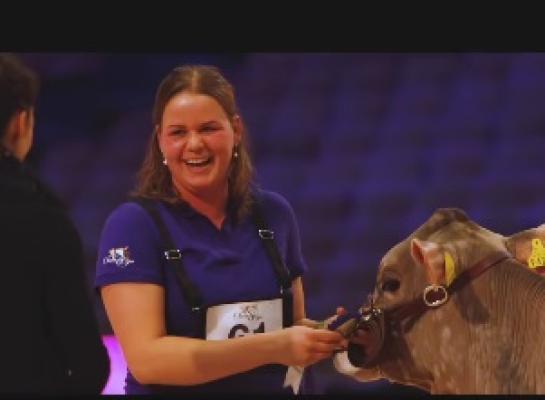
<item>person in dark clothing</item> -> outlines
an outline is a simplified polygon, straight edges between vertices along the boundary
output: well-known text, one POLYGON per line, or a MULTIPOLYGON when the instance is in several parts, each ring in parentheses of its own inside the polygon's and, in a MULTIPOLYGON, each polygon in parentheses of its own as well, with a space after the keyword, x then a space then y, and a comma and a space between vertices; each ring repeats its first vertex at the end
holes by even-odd
POLYGON ((0 54, 0 271, 2 282, 0 293, 0 311, 3 321, 0 331, 0 352, 2 359, 0 370, 0 393, 75 394, 99 394, 108 380, 110 368, 108 354, 101 340, 97 322, 85 282, 83 252, 79 236, 60 200, 39 181, 24 162, 33 142, 34 108, 38 91, 38 80, 34 73, 12 54, 0 54))

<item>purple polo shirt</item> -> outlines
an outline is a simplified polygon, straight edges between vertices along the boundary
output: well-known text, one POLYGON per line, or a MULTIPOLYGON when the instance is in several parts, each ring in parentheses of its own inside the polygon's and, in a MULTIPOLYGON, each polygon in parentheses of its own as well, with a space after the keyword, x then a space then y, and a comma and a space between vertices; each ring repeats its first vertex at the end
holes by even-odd
MULTIPOLYGON (((272 264, 259 237, 253 220, 249 216, 238 223, 229 214, 220 231, 205 217, 186 205, 173 206, 158 202, 160 213, 176 245, 181 252, 187 275, 200 292, 206 306, 236 302, 275 298, 280 297, 279 284, 272 264)), ((173 268, 165 263, 159 232, 149 214, 136 203, 128 202, 122 204, 112 212, 106 221, 101 235, 96 270, 95 288, 119 282, 141 282, 158 284, 165 288, 166 325, 169 335, 193 337, 203 337, 202 322, 190 309, 184 299, 173 268)), ((286 367, 278 365, 269 365, 244 373, 238 374, 206 384, 189 386, 140 385, 127 370, 126 387, 127 394, 168 393, 290 393, 282 388, 286 367)), ((301 250, 298 226, 293 210, 285 198, 274 192, 260 190, 256 193, 261 198, 263 213, 269 229, 273 230, 276 244, 293 279, 302 275, 307 269, 301 250)))

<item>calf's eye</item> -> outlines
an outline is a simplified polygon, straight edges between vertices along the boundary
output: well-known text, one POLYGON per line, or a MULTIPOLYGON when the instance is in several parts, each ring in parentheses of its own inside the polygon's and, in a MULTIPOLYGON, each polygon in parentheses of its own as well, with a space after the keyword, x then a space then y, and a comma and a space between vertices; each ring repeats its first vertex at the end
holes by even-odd
POLYGON ((385 281, 384 281, 381 288, 383 292, 394 292, 398 290, 400 285, 400 281, 396 279, 389 279, 385 281))

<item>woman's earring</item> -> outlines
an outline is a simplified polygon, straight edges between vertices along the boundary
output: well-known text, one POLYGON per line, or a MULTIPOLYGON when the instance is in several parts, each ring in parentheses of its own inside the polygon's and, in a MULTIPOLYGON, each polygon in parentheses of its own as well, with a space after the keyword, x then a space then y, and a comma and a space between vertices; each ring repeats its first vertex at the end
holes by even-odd
POLYGON ((167 165, 167 160, 165 159, 167 158, 163 159, 163 164, 166 165, 167 165))
POLYGON ((238 152, 237 147, 234 148, 233 158, 236 159, 239 157, 239 153, 238 152))

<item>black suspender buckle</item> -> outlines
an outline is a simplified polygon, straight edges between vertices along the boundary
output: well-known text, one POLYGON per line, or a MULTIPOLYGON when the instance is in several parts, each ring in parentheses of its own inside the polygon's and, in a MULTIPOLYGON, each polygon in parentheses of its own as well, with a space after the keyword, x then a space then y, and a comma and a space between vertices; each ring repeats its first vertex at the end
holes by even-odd
POLYGON ((258 229, 259 236, 263 239, 270 239, 270 240, 274 239, 274 231, 266 229, 258 229))
POLYGON ((181 254, 180 250, 176 249, 170 249, 165 251, 164 252, 165 257, 167 260, 180 259, 181 259, 181 254))

